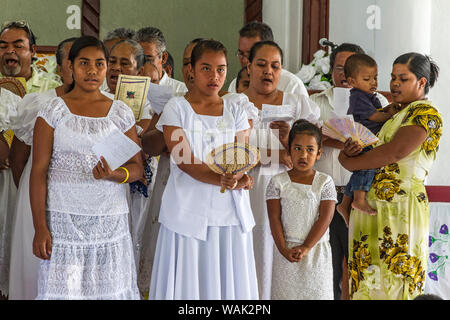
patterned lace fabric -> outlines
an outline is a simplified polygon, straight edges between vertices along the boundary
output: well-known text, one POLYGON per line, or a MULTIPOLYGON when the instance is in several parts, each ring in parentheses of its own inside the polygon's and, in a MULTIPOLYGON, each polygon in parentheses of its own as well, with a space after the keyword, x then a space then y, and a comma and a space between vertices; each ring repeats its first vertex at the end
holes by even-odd
POLYGON ((115 300, 128 299, 138 299, 139 295, 136 284, 136 275, 131 240, 128 227, 128 219, 127 214, 98 216, 75 215, 56 212, 48 212, 47 214, 53 242, 51 260, 41 261, 38 283, 38 300, 43 299, 111 299, 115 300))
POLYGON ((119 214, 128 212, 128 207, 126 199, 126 186, 105 180, 95 180, 92 174, 92 169, 96 164, 98 160, 91 149, 93 145, 100 141, 114 130, 128 131, 134 123, 134 118, 128 107, 119 101, 114 101, 107 117, 99 118, 82 117, 71 113, 61 98, 56 98, 51 100, 48 107, 44 108, 39 112, 38 117, 42 117, 51 126, 55 129, 53 151, 48 171, 47 210, 61 212, 92 215, 107 214, 119 214))
POLYGON ((102 118, 83 117, 71 113, 61 98, 55 98, 39 112, 38 117, 42 117, 54 130, 54 140, 52 157, 49 166, 47 184, 47 220, 53 241, 51 259, 41 262, 38 284, 38 299, 139 299, 131 239, 128 223, 128 208, 126 196, 126 186, 112 182, 93 179, 92 170, 98 160, 90 148, 96 143, 100 141, 113 130, 128 131, 134 124, 134 117, 132 111, 120 101, 114 101, 107 116, 102 118))
MULTIPOLYGON (((282 213, 281 218, 286 240, 292 242, 303 243, 319 216, 319 209, 320 201, 325 200, 332 200, 336 201, 336 191, 333 182, 330 177, 317 171, 312 185, 306 185, 291 182, 288 173, 284 172, 272 178, 268 185, 266 193, 266 199, 281 199, 282 213), (300 212, 298 208, 302 208, 300 212)), ((320 241, 328 241, 328 230, 327 230, 320 241)))
MULTIPOLYGON (((271 299, 278 300, 305 300, 309 299, 318 300, 332 300, 334 296, 333 291, 333 277, 331 251, 328 228, 323 236, 298 263, 290 263, 274 246, 274 251, 272 268, 271 299)), ((288 172, 284 172, 273 177, 269 183, 266 193, 266 199, 280 199, 282 211, 281 218, 287 247, 291 248, 302 244, 308 235, 312 227, 319 217, 319 206, 321 201, 328 200, 336 201, 336 193, 333 181, 328 175, 316 171, 312 185, 307 185, 291 182, 288 172)))

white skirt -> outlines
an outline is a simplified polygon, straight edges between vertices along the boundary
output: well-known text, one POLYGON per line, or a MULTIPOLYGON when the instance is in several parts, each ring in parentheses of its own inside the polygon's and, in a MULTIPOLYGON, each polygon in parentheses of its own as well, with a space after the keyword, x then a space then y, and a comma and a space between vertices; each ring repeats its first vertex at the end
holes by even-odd
MULTIPOLYGON (((273 271, 271 291, 272 300, 334 300, 333 285, 333 273, 331 249, 329 241, 324 241, 319 241, 299 262, 293 263, 289 261, 280 253, 276 247, 274 248, 273 271)), ((287 242, 287 247, 291 248, 299 245, 299 243, 287 242)))
POLYGON ((12 174, 10 169, 0 170, 0 295, 4 296, 8 296, 9 290, 9 278, 11 245, 12 227, 17 190, 14 184, 12 174))
POLYGON ((29 181, 32 163, 32 157, 30 156, 23 170, 19 184, 14 219, 12 228, 10 272, 9 287, 9 300, 32 300, 36 298, 37 294, 37 282, 40 259, 33 255, 32 248, 32 244, 34 236, 34 229, 29 194, 29 181))
POLYGON ((256 225, 253 230, 254 248, 256 263, 257 276, 258 280, 259 295, 261 300, 271 300, 272 271, 273 251, 275 247, 269 223, 265 195, 266 189, 272 176, 286 170, 284 166, 276 167, 263 167, 259 166, 252 169, 249 174, 254 177, 254 188, 249 191, 251 206, 256 225))
POLYGON ((100 216, 77 214, 71 214, 52 211, 47 211, 47 221, 52 237, 52 251, 50 259, 41 261, 38 280, 38 300, 139 300, 140 298, 137 286, 135 266, 127 214, 99 215, 100 216))
POLYGON ((208 227, 206 241, 184 236, 174 232, 161 225, 160 227, 150 287, 149 300, 258 300, 258 292, 253 247, 252 232, 243 233, 240 226, 208 227))

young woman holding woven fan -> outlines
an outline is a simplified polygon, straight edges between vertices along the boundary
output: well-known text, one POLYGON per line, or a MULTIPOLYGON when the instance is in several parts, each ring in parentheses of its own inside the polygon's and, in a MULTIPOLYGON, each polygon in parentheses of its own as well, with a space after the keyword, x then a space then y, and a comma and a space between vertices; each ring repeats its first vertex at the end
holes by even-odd
POLYGON ((287 151, 289 129, 294 121, 298 119, 305 119, 317 125, 320 112, 319 108, 307 97, 302 95, 296 95, 278 90, 277 86, 281 75, 283 60, 283 53, 280 47, 274 41, 262 41, 254 44, 250 51, 249 58, 249 63, 247 67, 250 78, 250 86, 244 93, 253 104, 258 108, 259 114, 258 118, 254 119, 251 140, 252 145, 255 137, 258 141, 258 145, 261 151, 261 165, 251 170, 250 174, 255 178, 255 186, 250 192, 251 205, 256 224, 253 233, 259 292, 261 299, 270 299, 270 293, 272 270, 272 261, 274 245, 270 229, 265 198, 265 191, 271 177, 292 167, 292 163, 287 151), (295 118, 289 122, 283 122, 279 121, 270 123, 261 121, 262 104, 276 105, 282 107, 287 105, 295 107, 295 118), (278 129, 279 135, 274 135, 278 129))
POLYGON ((252 229, 254 225, 247 188, 251 187, 251 180, 246 174, 222 175, 213 172, 205 162, 207 155, 218 146, 236 141, 248 141, 249 122, 244 108, 233 99, 223 99, 218 95, 226 79, 227 66, 226 49, 221 43, 213 40, 203 40, 196 45, 192 52, 190 70, 193 77, 192 89, 183 97, 174 97, 167 103, 157 124, 156 128, 164 133, 165 142, 171 154, 170 176, 163 195, 159 219, 161 226, 159 232, 148 299, 258 299, 256 275, 253 251, 252 229), (219 191, 223 186, 227 189, 223 194, 219 191))

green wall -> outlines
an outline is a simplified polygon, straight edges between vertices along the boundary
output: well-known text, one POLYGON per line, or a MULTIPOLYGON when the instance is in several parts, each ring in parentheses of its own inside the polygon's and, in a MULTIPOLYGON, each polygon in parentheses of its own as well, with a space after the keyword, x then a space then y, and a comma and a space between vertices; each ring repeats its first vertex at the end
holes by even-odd
POLYGON ((101 0, 100 35, 102 39, 109 31, 119 27, 128 27, 136 30, 143 27, 152 26, 159 28, 166 38, 168 51, 172 54, 175 62, 175 79, 182 80, 181 72, 183 50, 190 40, 200 37, 213 38, 222 42, 227 47, 229 66, 227 80, 225 87, 227 88, 230 81, 236 76, 240 66, 235 53, 237 51, 238 33, 244 22, 244 0, 238 0, 126 0, 101 0))
POLYGON ((26 20, 30 25, 37 39, 37 45, 49 45, 56 46, 60 41, 70 37, 76 37, 81 35, 81 31, 76 29, 70 30, 66 27, 66 22, 70 15, 66 13, 68 7, 72 5, 77 5, 81 8, 82 0, 0 0, 0 22, 19 20, 26 20))
MULTIPOLYGON (((244 0, 100 0, 100 38, 103 39, 107 32, 118 27, 128 27, 136 30, 148 26, 155 26, 162 30, 167 41, 167 48, 174 58, 175 62, 175 78, 181 80, 182 55, 186 44, 192 39, 200 37, 213 38, 222 42, 228 50, 229 67, 226 85, 235 77, 239 69, 239 63, 235 53, 237 49, 238 33, 244 22, 244 0)), ((71 14, 66 13, 68 6, 77 5, 81 8, 82 0, 0 0, 0 22, 15 20, 27 20, 36 36, 38 45, 56 45, 62 40, 69 37, 80 36, 81 32, 79 29, 68 30, 66 22, 71 14)))

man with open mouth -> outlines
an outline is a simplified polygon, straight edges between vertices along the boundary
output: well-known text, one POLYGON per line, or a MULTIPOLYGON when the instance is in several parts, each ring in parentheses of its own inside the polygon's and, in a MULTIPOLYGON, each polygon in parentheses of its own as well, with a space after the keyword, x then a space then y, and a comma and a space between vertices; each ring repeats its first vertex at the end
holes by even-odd
POLYGON ((26 83, 26 88, 27 93, 38 92, 43 92, 57 87, 61 84, 56 75, 45 72, 32 63, 36 52, 36 48, 35 37, 28 24, 24 21, 15 21, 2 24, 0 35, 0 77, 20 77, 25 79, 26 83))

